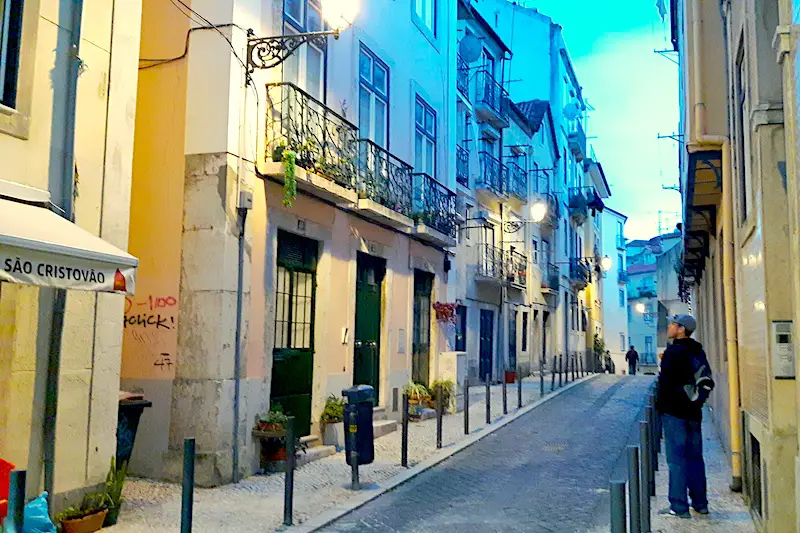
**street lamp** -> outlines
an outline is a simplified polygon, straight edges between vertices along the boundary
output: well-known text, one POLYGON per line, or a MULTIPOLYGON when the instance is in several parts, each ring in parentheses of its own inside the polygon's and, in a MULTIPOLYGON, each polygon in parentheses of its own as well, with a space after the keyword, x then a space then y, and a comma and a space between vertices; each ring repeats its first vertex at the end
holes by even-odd
POLYGON ((258 69, 268 69, 279 65, 294 53, 301 45, 309 43, 319 48, 324 48, 328 36, 332 35, 334 39, 338 39, 340 32, 350 26, 358 13, 358 0, 322 0, 322 15, 331 30, 300 33, 260 38, 255 36, 254 30, 248 30, 247 58, 249 74, 258 69))
POLYGON ((604 256, 601 261, 600 265, 603 271, 607 272, 611 269, 612 265, 612 261, 610 257, 608 256, 604 256))
POLYGON ((534 204, 531 208, 531 220, 535 223, 539 223, 544 220, 548 210, 547 203, 543 201, 539 201, 534 204))
POLYGON ((635 305, 635 309, 637 313, 644 314, 646 311, 646 307, 644 303, 640 302, 635 305))

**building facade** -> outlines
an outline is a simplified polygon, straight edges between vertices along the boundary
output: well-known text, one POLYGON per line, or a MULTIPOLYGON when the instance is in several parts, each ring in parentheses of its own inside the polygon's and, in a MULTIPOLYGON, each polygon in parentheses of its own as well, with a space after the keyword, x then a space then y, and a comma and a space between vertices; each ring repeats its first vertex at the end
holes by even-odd
POLYGON ((602 216, 602 248, 611 259, 611 267, 605 275, 603 282, 603 292, 604 344, 614 364, 615 372, 622 373, 626 370, 625 355, 629 346, 627 284, 628 280, 627 263, 627 243, 624 230, 627 219, 625 215, 607 207, 602 216))

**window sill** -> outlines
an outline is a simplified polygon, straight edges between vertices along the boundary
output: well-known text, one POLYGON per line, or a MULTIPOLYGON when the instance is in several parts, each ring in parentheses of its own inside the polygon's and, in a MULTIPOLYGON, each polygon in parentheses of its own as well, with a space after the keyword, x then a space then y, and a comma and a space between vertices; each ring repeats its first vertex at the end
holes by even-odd
POLYGON ((0 104, 0 133, 7 134, 26 141, 29 137, 29 117, 19 111, 0 104))

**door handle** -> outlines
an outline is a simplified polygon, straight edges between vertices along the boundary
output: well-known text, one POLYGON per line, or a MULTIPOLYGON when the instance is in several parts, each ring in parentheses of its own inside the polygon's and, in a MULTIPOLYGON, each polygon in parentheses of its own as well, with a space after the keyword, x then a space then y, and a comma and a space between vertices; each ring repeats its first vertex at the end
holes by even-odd
POLYGON ((354 346, 356 347, 360 347, 362 346, 362 342, 357 340, 357 341, 354 342, 354 346))

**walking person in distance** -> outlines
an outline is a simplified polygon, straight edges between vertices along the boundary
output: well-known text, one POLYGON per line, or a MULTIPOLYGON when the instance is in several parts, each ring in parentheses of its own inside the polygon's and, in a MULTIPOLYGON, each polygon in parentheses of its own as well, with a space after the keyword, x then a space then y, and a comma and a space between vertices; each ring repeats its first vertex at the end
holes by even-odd
POLYGON ((633 345, 631 345, 629 351, 626 353, 625 358, 628 364, 629 370, 629 375, 636 375, 636 372, 639 358, 639 354, 635 349, 633 345))

